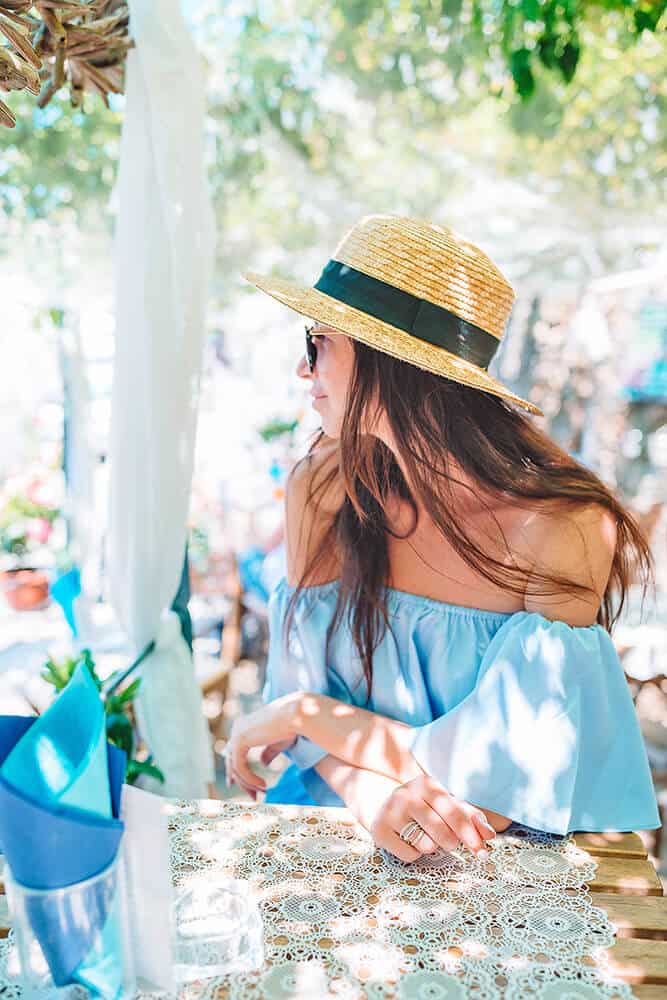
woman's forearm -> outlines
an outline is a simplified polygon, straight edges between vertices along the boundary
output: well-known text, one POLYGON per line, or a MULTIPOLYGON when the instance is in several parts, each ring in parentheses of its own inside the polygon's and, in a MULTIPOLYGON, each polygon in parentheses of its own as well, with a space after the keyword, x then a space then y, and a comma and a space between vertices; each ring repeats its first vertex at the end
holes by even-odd
POLYGON ((344 762, 331 755, 328 755, 315 765, 315 769, 323 779, 340 797, 359 823, 369 831, 374 820, 382 805, 393 791, 399 786, 399 782, 384 775, 359 768, 344 762))
MULTIPOLYGON (((328 754, 315 765, 315 769, 323 779, 341 798, 348 809, 362 826, 370 832, 374 821, 382 807, 394 790, 400 787, 401 783, 383 775, 350 765, 328 754)), ((483 807, 477 806, 490 824, 498 832, 503 832, 512 822, 510 818, 483 807)))
POLYGON ((403 783, 423 773, 409 749, 411 726, 323 695, 302 694, 296 698, 294 706, 294 728, 297 734, 306 737, 330 755, 355 767, 374 772, 403 783))

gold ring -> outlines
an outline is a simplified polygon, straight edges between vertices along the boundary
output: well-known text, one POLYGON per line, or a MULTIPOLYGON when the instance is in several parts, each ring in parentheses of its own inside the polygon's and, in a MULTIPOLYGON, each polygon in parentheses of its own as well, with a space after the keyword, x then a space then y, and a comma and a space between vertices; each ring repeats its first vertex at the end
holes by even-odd
POLYGON ((414 820, 412 820, 403 826, 399 833, 399 838, 411 846, 416 847, 419 841, 425 833, 425 830, 414 820))

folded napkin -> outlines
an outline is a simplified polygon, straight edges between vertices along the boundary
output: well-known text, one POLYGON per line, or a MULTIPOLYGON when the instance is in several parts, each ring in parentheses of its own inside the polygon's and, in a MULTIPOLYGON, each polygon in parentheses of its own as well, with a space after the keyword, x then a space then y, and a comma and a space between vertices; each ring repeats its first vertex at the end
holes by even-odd
MULTIPOLYGON (((96 686, 85 665, 78 666, 69 683, 45 713, 36 719, 0 715, 0 847, 5 855, 14 881, 33 890, 57 889, 83 882, 103 872, 117 857, 124 826, 119 818, 126 754, 107 743, 104 709, 96 686)), ((82 888, 85 920, 75 910, 62 907, 52 896, 28 897, 30 921, 57 987, 79 982, 107 1000, 113 1000, 121 991, 123 978, 118 881, 110 878, 82 888)))

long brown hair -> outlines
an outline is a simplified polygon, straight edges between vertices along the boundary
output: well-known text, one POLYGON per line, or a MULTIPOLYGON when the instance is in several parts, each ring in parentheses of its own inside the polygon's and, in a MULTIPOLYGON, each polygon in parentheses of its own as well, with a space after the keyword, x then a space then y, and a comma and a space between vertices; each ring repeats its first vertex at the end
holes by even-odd
MULTIPOLYGON (((527 417, 496 396, 429 373, 353 340, 355 355, 339 443, 340 465, 311 485, 307 505, 313 504, 314 525, 320 503, 335 478, 340 477, 345 495, 308 562, 289 603, 285 623, 285 642, 292 625, 298 596, 335 552, 340 571, 336 610, 327 634, 327 644, 346 610, 370 694, 373 653, 389 624, 385 591, 389 574, 386 505, 391 496, 407 502, 417 520, 417 497, 439 530, 465 562, 489 581, 519 595, 526 595, 526 573, 517 564, 507 566, 475 543, 466 533, 452 488, 465 486, 451 471, 450 455, 466 477, 481 486, 478 497, 496 522, 502 538, 502 529, 483 496, 498 496, 526 508, 538 501, 557 501, 565 509, 597 504, 614 514, 617 525, 616 547, 609 578, 596 621, 609 632, 623 609, 630 580, 641 579, 644 596, 653 571, 649 545, 633 517, 595 474, 577 462, 527 417), (385 415, 412 487, 412 493, 393 452, 378 438, 363 432, 374 407, 385 415)), ((530 570, 530 595, 594 593, 593 589, 562 576, 530 570)), ((319 434, 304 461, 308 462, 323 438, 319 434)))

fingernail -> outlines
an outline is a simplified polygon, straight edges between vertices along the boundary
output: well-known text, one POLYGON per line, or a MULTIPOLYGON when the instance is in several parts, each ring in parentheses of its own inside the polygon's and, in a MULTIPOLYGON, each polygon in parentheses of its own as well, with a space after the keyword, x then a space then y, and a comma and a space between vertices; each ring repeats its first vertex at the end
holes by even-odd
POLYGON ((484 849, 482 849, 477 852, 476 858, 483 862, 487 862, 490 856, 488 851, 484 849))

